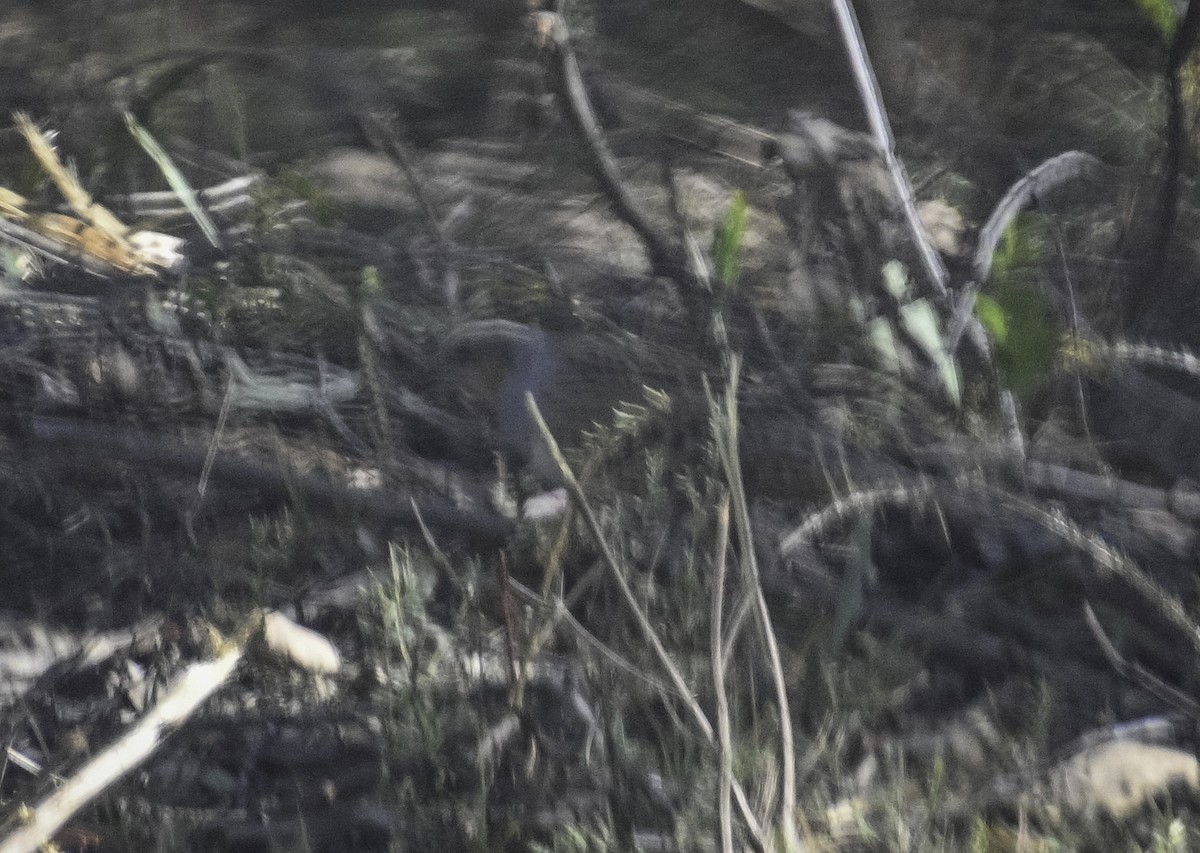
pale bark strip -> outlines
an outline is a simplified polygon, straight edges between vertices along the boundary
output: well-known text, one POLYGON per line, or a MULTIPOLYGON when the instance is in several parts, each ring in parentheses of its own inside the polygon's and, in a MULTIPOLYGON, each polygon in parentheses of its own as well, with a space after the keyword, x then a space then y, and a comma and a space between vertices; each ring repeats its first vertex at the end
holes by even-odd
POLYGON ((1004 234, 1020 213, 1031 206, 1041 197, 1059 187, 1078 179, 1094 179, 1100 174, 1103 164, 1095 157, 1082 151, 1066 151, 1047 159, 1016 181, 995 206, 979 233, 976 252, 973 261, 973 274, 976 282, 983 285, 989 278, 994 255, 1004 234))
POLYGON ((0 853, 31 853, 43 847, 72 816, 118 780, 145 762, 162 745, 169 734, 189 717, 217 690, 229 679, 243 655, 243 647, 235 644, 212 661, 194 664, 178 677, 160 702, 118 740, 85 765, 60 788, 32 809, 25 824, 0 842, 0 853))

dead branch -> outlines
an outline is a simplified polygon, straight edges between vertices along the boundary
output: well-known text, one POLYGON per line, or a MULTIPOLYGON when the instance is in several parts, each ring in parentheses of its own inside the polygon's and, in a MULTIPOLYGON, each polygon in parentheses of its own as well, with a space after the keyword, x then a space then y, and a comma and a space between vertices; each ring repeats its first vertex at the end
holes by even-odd
POLYGON ((29 853, 42 848, 75 813, 121 778, 145 762, 163 743, 168 735, 181 725, 217 690, 231 677, 243 655, 242 644, 233 644, 212 661, 194 664, 178 677, 159 703, 141 720, 109 747, 86 764, 60 788, 32 810, 25 824, 0 842, 0 853, 29 853))

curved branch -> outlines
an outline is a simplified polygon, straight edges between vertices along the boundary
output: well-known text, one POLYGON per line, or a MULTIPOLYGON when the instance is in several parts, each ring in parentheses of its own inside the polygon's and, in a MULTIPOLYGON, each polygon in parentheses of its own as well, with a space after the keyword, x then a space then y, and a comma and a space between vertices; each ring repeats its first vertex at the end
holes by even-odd
POLYGON ((573 123, 585 141, 598 176, 620 217, 634 229, 647 247, 655 273, 673 278, 687 284, 693 284, 693 277, 686 275, 682 249, 656 227, 646 212, 633 197, 623 180, 616 158, 608 144, 587 93, 577 59, 570 43, 569 31, 564 18, 555 12, 540 12, 535 16, 539 35, 553 46, 554 71, 573 123))

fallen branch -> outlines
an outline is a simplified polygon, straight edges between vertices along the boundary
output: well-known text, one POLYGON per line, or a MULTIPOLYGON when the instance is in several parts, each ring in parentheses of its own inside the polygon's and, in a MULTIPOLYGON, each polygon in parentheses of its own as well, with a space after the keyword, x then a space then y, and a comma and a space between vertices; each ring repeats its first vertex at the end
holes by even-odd
POLYGON ((559 14, 551 12, 538 12, 536 19, 539 35, 553 46, 554 70, 572 120, 586 144, 598 177, 621 218, 634 229, 647 247, 654 272, 691 284, 691 278, 683 274, 685 264, 681 249, 662 233, 635 199, 625 184, 615 157, 607 142, 586 90, 578 62, 570 43, 570 35, 565 19, 559 14))
POLYGON ((1109 663, 1120 676, 1135 685, 1147 691, 1178 711, 1185 714, 1194 721, 1200 721, 1200 704, 1185 694, 1167 684, 1140 665, 1128 661, 1122 656, 1104 630, 1090 604, 1085 602, 1084 607, 1084 615, 1088 626, 1109 663))
MULTIPOLYGON (((288 471, 219 451, 208 469, 212 483, 255 490, 266 503, 286 503, 298 497, 308 507, 330 512, 367 516, 381 522, 416 529, 418 520, 414 502, 426 524, 436 531, 456 534, 479 547, 494 547, 509 537, 515 523, 495 511, 460 509, 441 497, 415 497, 396 491, 371 491, 341 486, 318 476, 288 471)), ((60 448, 60 457, 80 456, 79 464, 90 468, 101 458, 172 471, 197 478, 205 469, 208 447, 181 442, 178 438, 91 422, 35 417, 30 426, 35 441, 60 448)))
POLYGON ((75 813, 117 781, 149 759, 171 733, 183 723, 217 690, 231 677, 244 653, 242 643, 236 643, 222 651, 215 660, 192 665, 176 679, 158 704, 114 743, 85 765, 55 792, 30 811, 24 825, 0 842, 0 853, 31 853, 48 844, 53 836, 75 813))

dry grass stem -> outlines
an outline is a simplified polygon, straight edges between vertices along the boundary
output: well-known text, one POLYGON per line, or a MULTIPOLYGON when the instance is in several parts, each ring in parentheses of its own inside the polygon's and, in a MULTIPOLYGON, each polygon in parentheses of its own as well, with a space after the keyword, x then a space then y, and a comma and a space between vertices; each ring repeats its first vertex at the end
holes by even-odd
POLYGON ((780 719, 780 749, 782 764, 782 778, 779 827, 789 850, 799 849, 799 842, 796 833, 795 747, 787 688, 780 651, 763 592, 753 543, 754 538, 741 468, 739 452, 737 394, 740 362, 735 356, 729 359, 729 375, 725 394, 723 418, 714 419, 714 433, 732 497, 732 505, 740 542, 739 552, 743 583, 751 602, 759 637, 766 651, 780 719))
MULTIPOLYGON (((687 709, 694 723, 708 742, 715 744, 715 733, 713 728, 654 629, 645 613, 641 610, 615 555, 608 543, 598 520, 575 475, 548 427, 532 394, 526 393, 526 406, 562 477, 570 495, 601 552, 603 561, 643 636, 666 673, 670 682, 687 709)), ((747 826, 759 850, 764 848, 762 831, 741 786, 735 783, 734 794, 747 826)))
POLYGON ((726 686, 726 666, 722 643, 722 630, 724 591, 727 571, 727 556, 729 541, 730 508, 728 495, 723 495, 718 508, 718 530, 712 590, 710 637, 717 730, 719 770, 717 807, 722 853, 733 853, 731 804, 732 766, 732 742, 726 686))

